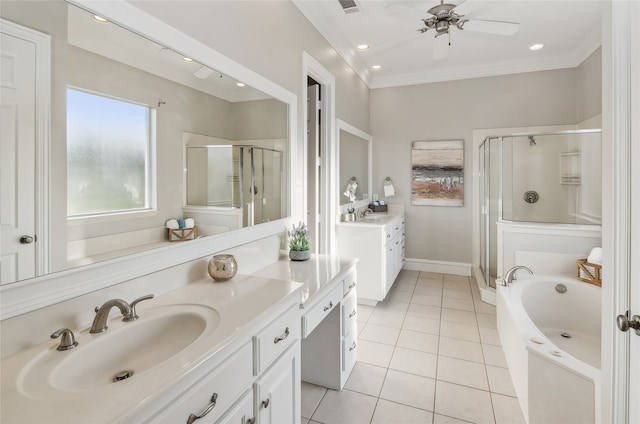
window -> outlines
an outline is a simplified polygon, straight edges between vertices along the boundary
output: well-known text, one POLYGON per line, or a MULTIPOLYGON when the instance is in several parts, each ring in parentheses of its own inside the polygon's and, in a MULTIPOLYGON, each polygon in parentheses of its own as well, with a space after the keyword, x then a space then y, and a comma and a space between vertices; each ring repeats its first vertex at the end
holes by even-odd
POLYGON ((153 110, 146 106, 74 89, 67 88, 67 217, 93 216, 151 209, 151 200, 151 153, 153 145, 153 110))

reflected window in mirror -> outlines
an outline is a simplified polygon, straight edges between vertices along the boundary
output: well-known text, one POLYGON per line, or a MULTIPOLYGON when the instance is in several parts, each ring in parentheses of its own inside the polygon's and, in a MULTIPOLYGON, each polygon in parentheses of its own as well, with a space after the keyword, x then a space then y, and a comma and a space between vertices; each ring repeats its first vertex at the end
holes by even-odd
POLYGON ((154 110, 148 106, 72 88, 67 88, 67 217, 93 216, 150 209, 153 193, 149 189, 153 184, 150 170, 154 168, 154 164, 150 163, 155 142, 154 132, 154 110))

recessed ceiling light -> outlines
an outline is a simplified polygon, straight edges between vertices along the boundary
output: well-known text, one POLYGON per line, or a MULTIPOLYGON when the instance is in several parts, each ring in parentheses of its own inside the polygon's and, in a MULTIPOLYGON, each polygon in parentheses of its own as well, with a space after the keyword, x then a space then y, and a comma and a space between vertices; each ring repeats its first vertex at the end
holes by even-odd
POLYGON ((100 23, 107 23, 110 22, 106 19, 102 17, 97 15, 93 15, 93 20, 100 23))
POLYGON ((369 45, 367 44, 361 44, 357 46, 357 49, 363 51, 367 50, 369 49, 369 45))
POLYGON ((544 46, 544 44, 540 43, 536 43, 538 44, 534 44, 529 47, 529 50, 534 51, 536 51, 542 49, 544 46))
POLYGON ((241 82, 237 82, 236 85, 236 86, 240 87, 244 87, 247 85, 241 82))
POLYGON ((378 70, 382 69, 382 65, 373 65, 371 68, 374 70, 378 70))
POLYGON ((183 61, 191 63, 192 61, 193 63, 193 59, 192 59, 188 57, 183 57, 183 61))

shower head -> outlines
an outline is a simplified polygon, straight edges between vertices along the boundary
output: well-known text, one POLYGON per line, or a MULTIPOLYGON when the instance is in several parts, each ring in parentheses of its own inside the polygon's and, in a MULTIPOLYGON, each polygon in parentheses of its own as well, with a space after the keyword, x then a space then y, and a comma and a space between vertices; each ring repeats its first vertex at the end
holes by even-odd
POLYGON ((536 146, 537 144, 534 138, 534 136, 530 136, 532 135, 528 136, 529 141, 529 145, 532 146, 536 146))

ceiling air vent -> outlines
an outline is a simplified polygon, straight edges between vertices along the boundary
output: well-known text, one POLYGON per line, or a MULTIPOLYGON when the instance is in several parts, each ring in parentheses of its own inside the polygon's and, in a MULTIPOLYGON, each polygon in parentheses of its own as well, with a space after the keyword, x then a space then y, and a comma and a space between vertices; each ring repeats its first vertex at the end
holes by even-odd
POLYGON ((346 14, 354 13, 359 11, 359 8, 355 1, 356 0, 338 0, 342 8, 346 14))

